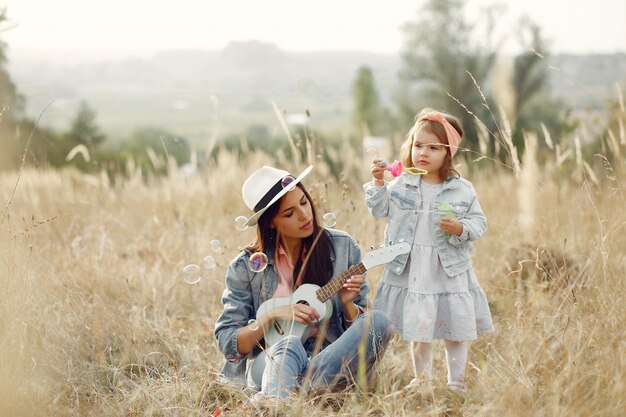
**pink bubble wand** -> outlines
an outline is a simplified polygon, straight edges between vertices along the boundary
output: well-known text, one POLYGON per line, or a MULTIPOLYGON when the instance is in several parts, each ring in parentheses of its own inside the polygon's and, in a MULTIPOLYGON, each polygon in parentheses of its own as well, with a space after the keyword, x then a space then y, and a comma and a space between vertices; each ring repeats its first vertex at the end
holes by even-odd
POLYGON ((390 172, 392 176, 396 177, 400 176, 403 171, 411 175, 424 175, 428 173, 427 170, 415 167, 410 167, 404 168, 401 161, 395 160, 394 162, 386 167, 386 170, 390 172))

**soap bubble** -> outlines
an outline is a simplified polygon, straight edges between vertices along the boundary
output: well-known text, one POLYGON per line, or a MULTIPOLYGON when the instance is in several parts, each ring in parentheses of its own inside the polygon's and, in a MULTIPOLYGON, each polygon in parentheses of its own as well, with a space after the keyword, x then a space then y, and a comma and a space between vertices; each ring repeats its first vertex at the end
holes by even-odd
POLYGON ((290 191, 294 189, 296 185, 294 182, 295 182, 295 178, 293 176, 289 175, 285 177, 284 177, 281 182, 282 187, 290 191))
POLYGON ((189 264, 184 267, 182 271, 183 271, 183 278, 186 283, 191 284, 195 284, 199 282, 202 278, 201 273, 201 269, 199 265, 193 264, 189 264))
POLYGON ((203 261, 204 265, 204 268, 208 270, 212 270, 215 269, 216 265, 216 263, 214 257, 209 255, 209 256, 204 257, 203 261))
POLYGON ((268 258, 264 253, 260 252, 256 252, 250 256, 248 264, 250 270, 254 272, 262 272, 267 266, 268 262, 268 258))
POLYGON ((221 249, 221 243, 218 239, 214 239, 209 242, 212 250, 215 252, 219 252, 221 249))
POLYGON ((377 148, 373 147, 369 147, 366 152, 368 155, 372 160, 377 158, 379 157, 379 153, 377 148))
POLYGON ((324 227, 328 227, 333 228, 336 224, 336 214, 330 212, 323 215, 323 223, 324 227))
POLYGON ((236 229, 240 231, 244 231, 248 229, 248 225, 246 223, 248 219, 244 216, 239 216, 235 218, 236 229))
POLYGON ((256 319, 252 319, 248 321, 248 325, 250 330, 253 331, 255 331, 259 329, 259 325, 256 319))

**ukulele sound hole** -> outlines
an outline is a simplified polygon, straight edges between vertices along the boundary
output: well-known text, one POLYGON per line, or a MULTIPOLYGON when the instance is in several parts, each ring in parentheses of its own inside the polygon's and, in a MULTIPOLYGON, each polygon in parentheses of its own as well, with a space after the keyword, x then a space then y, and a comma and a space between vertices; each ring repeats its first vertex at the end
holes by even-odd
POLYGON ((301 300, 299 301, 295 304, 300 304, 309 306, 310 304, 305 300, 301 300))
POLYGON ((284 335, 284 332, 282 328, 279 324, 278 322, 274 322, 274 327, 276 331, 279 335, 284 335))

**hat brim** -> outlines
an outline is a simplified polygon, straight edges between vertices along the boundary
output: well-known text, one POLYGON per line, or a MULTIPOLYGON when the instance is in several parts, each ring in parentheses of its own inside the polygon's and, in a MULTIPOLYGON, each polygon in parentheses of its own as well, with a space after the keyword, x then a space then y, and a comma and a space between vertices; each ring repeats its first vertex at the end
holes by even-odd
POLYGON ((265 207, 260 210, 256 212, 249 218, 245 224, 247 226, 252 226, 257 224, 258 220, 265 211, 276 202, 281 198, 288 192, 294 189, 296 185, 302 181, 311 171, 313 169, 313 165, 309 165, 299 176, 286 187, 281 190, 265 207))

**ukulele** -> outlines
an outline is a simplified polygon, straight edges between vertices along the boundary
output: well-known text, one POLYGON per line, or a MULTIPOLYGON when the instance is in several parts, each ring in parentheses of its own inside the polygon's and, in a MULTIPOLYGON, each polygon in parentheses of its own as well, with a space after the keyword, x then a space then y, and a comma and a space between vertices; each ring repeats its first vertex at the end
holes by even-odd
MULTIPOLYGON (((331 297, 343 288, 343 284, 352 276, 361 275, 366 271, 374 267, 390 262, 399 255, 408 253, 412 246, 405 242, 392 245, 366 253, 361 262, 352 266, 346 271, 335 277, 322 287, 314 284, 303 284, 299 287, 288 297, 280 297, 269 299, 260 305, 256 313, 257 320, 265 315, 274 308, 287 305, 304 304, 314 308, 321 318, 320 322, 327 321, 332 315, 332 306, 331 297)), ((265 332, 264 339, 268 347, 291 335, 296 335, 304 343, 314 328, 305 324, 290 320, 277 320, 265 332)))

